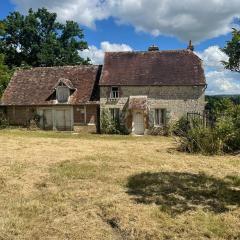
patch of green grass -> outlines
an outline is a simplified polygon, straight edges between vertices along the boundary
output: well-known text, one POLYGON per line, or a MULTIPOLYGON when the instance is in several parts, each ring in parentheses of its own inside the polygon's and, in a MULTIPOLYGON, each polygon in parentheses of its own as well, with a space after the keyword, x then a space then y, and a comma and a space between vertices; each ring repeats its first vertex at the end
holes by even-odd
POLYGON ((240 187, 240 176, 227 176, 226 179, 232 184, 236 187, 240 187))
POLYGON ((199 213, 195 215, 195 221, 201 226, 203 233, 203 235, 209 238, 218 237, 216 238, 228 239, 228 237, 227 236, 229 231, 231 231, 231 230, 224 220, 221 217, 211 214, 212 213, 200 212, 199 213))
POLYGON ((77 180, 95 179, 98 180, 105 180, 107 171, 109 171, 109 166, 105 164, 98 165, 87 163, 80 163, 68 161, 64 161, 55 165, 50 168, 51 178, 54 183, 59 184, 60 184, 66 181, 77 180))
POLYGON ((9 128, 1 130, 0 129, 0 134, 4 136, 5 135, 13 137, 21 137, 42 138, 73 139, 84 139, 95 140, 93 139, 100 140, 98 139, 105 140, 113 140, 120 141, 118 140, 125 141, 123 140, 141 142, 147 141, 146 142, 152 139, 156 139, 156 138, 164 140, 165 138, 166 137, 156 136, 151 136, 137 137, 130 135, 111 135, 92 133, 86 133, 85 131, 81 132, 58 131, 29 130, 25 128, 9 128))

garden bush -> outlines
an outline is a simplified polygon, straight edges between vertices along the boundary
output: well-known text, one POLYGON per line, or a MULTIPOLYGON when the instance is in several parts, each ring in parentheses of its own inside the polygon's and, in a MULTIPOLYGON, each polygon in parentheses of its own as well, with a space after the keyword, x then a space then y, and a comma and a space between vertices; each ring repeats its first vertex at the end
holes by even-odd
POLYGON ((221 154, 226 153, 235 152, 240 150, 240 106, 234 106, 225 113, 227 114, 219 116, 216 120, 216 124, 212 127, 207 127, 199 121, 195 120, 191 121, 187 121, 186 118, 182 118, 175 126, 175 134, 179 137, 180 145, 180 149, 192 153, 201 153, 207 155, 221 154))
POLYGON ((6 117, 5 116, 0 114, 0 129, 3 129, 8 127, 9 125, 9 123, 6 117))
POLYGON ((103 109, 101 112, 101 119, 100 123, 101 127, 101 133, 108 134, 121 134, 120 120, 115 120, 113 119, 109 110, 110 109, 103 109))
POLYGON ((180 136, 180 149, 191 153, 201 153, 207 155, 221 154, 223 151, 223 143, 221 139, 219 137, 215 129, 205 127, 200 125, 198 126, 195 125, 191 126, 189 124, 189 129, 184 133, 183 131, 181 135, 180 136))

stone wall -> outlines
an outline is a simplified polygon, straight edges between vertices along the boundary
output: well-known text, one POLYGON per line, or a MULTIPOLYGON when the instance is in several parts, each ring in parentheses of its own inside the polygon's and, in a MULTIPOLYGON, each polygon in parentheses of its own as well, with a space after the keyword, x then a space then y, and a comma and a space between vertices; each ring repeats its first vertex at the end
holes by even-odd
POLYGON ((9 106, 7 107, 6 108, 6 116, 8 120, 10 125, 28 126, 29 122, 33 117, 35 113, 36 109, 37 108, 32 107, 22 106, 9 106))
MULTIPOLYGON (((33 118, 37 111, 38 107, 18 106, 8 106, 4 108, 3 108, 10 125, 24 126, 25 127, 29 125, 29 121, 33 118)), ((80 105, 78 106, 74 106, 73 108, 73 112, 74 124, 79 125, 96 125, 97 123, 97 110, 98 106, 96 105, 80 105), (86 112, 86 116, 85 118, 85 114, 86 112)), ((54 106, 50 105, 52 106, 46 106, 42 108, 48 108, 50 109, 54 107, 54 106)))
POLYGON ((169 115, 169 120, 175 121, 185 115, 189 112, 196 112, 203 113, 205 106, 205 90, 204 86, 120 86, 120 98, 116 101, 109 101, 108 96, 109 96, 111 87, 100 87, 100 108, 118 108, 123 109, 126 104, 128 100, 129 96, 135 96, 144 95, 148 96, 148 106, 150 110, 157 108, 163 108, 167 110, 169 115))

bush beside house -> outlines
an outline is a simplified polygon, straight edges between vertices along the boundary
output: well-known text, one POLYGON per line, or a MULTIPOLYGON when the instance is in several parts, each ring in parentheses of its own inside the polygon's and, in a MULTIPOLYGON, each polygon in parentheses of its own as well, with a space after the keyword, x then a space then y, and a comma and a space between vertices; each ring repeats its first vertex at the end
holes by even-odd
POLYGON ((180 149, 192 153, 201 153, 206 155, 210 155, 227 153, 238 152, 240 149, 240 105, 236 105, 230 107, 223 112, 216 114, 216 120, 214 126, 205 126, 199 121, 189 121, 186 119, 181 119, 176 126, 174 131, 180 138, 180 149))

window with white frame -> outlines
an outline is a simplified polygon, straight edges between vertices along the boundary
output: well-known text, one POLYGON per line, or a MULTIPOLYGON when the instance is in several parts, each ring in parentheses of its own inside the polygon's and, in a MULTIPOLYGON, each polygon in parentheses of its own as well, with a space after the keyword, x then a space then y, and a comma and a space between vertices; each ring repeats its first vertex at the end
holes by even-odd
POLYGON ((155 118, 154 125, 157 126, 165 126, 166 122, 166 109, 155 109, 155 118))
POLYGON ((111 116, 114 121, 119 119, 119 108, 110 108, 110 110, 111 116))
POLYGON ((68 101, 68 99, 70 95, 70 91, 68 87, 64 86, 58 86, 56 90, 56 94, 57 100, 59 103, 67 103, 68 101))
POLYGON ((111 89, 110 98, 113 99, 118 99, 119 97, 119 87, 112 87, 111 89))

